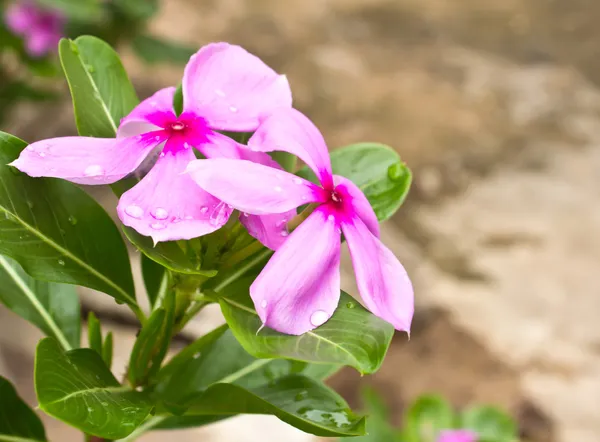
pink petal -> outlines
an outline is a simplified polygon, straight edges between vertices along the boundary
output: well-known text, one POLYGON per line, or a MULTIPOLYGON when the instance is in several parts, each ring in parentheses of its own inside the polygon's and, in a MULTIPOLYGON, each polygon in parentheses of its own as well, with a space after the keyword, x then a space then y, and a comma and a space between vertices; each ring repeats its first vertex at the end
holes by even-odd
POLYGON ((324 187, 329 188, 333 186, 331 164, 327 147, 322 135, 314 124, 304 115, 293 108, 288 109, 279 109, 262 121, 261 125, 248 142, 248 146, 251 150, 264 152, 279 151, 285 151, 297 156, 305 162, 315 173, 324 187))
POLYGON ((118 137, 126 137, 133 136, 165 128, 168 124, 176 119, 176 116, 173 109, 173 99, 176 89, 173 87, 169 87, 160 90, 150 97, 144 100, 135 107, 126 117, 122 119, 117 134, 118 137))
POLYGON ((265 64, 257 57, 249 53, 241 47, 224 43, 213 43, 203 47, 191 58, 185 69, 182 85, 185 110, 192 110, 207 120, 211 128, 219 130, 252 131, 258 127, 260 116, 278 107, 291 107, 292 100, 290 88, 287 79, 284 75, 279 75, 265 64))
POLYGON ((52 51, 55 51, 62 36, 61 35, 35 29, 33 29, 25 38, 25 46, 28 53, 34 57, 41 57, 52 51))
POLYGON ((153 134, 143 136, 119 139, 110 139, 86 137, 66 137, 49 139, 33 143, 23 150, 18 158, 11 165, 33 177, 52 177, 65 179, 79 184, 96 185, 108 184, 116 182, 135 170, 154 147, 161 142, 153 134))
POLYGON ((250 214, 261 215, 286 212, 299 206, 308 203, 323 200, 322 190, 313 184, 288 172, 248 161, 222 158, 215 159, 197 160, 190 163, 187 170, 193 180, 204 190, 237 209, 250 214))
POLYGON ((368 309, 377 316, 391 323, 398 330, 410 332, 410 327, 414 310, 414 297, 412 285, 405 270, 393 253, 376 238, 359 218, 356 217, 342 222, 342 229, 347 241, 351 256, 360 294, 368 309))
POLYGON ((181 149, 171 150, 165 149, 165 154, 160 156, 154 167, 138 184, 121 196, 117 209, 119 217, 123 223, 143 235, 152 237, 155 243, 165 241, 195 238, 212 232, 223 226, 229 218, 232 209, 197 186, 188 175, 183 173, 188 165, 195 157, 192 149, 181 149))
POLYGON ((317 209, 291 234, 289 238, 276 252, 249 289, 259 317, 265 325, 283 333, 299 335, 311 330, 325 323, 332 315, 338 305, 340 294, 340 231, 334 220, 330 220, 323 210, 317 209))
POLYGON ((273 250, 278 250, 288 237, 287 223, 297 215, 297 211, 295 209, 281 214, 263 215, 252 215, 245 213, 240 214, 240 221, 251 235, 267 247, 273 250))
POLYGON ((350 180, 342 176, 334 175, 334 179, 336 186, 336 190, 348 204, 351 208, 352 212, 358 216, 368 228, 375 237, 379 238, 380 234, 380 230, 377 217, 364 193, 350 180))
POLYGON ((477 435, 473 431, 462 429, 456 430, 445 430, 441 431, 437 439, 437 442, 477 442, 477 435))
POLYGON ((37 22, 39 14, 37 8, 29 4, 20 2, 15 2, 7 8, 4 16, 7 27, 13 32, 17 34, 23 34, 32 28, 37 22))

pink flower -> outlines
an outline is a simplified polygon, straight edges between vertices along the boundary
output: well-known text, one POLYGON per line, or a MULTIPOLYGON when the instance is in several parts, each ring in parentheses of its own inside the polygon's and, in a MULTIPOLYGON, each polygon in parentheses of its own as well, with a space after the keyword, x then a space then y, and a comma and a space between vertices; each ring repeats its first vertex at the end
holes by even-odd
POLYGON ((59 40, 63 37, 65 20, 64 16, 59 12, 41 8, 31 1, 22 1, 14 3, 8 7, 5 13, 5 21, 8 28, 14 33, 24 38, 26 51, 33 57, 40 57, 45 55, 49 52, 56 50, 59 40))
POLYGON ((462 429, 456 430, 444 430, 439 433, 437 440, 437 442, 477 442, 477 435, 470 430, 462 429))
POLYGON ((399 330, 409 331, 413 313, 413 289, 405 270, 390 250, 379 241, 379 228, 376 216, 364 194, 349 179, 333 175, 326 144, 318 130, 307 117, 294 109, 279 109, 264 121, 249 141, 248 147, 255 151, 265 152, 283 150, 298 156, 315 172, 320 181, 321 187, 287 172, 247 161, 224 159, 195 160, 188 167, 189 174, 203 189, 242 212, 257 215, 285 212, 304 204, 317 203, 316 209, 289 237, 285 243, 279 248, 249 289, 258 314, 265 325, 284 333, 300 335, 321 325, 329 319, 338 305, 340 294, 340 238, 343 231, 349 247, 361 297, 368 308, 376 315, 391 323, 399 330))
MULTIPOLYGON (((30 144, 12 165, 31 176, 57 177, 81 184, 107 184, 116 182, 137 169, 145 158, 158 146, 161 152, 155 165, 139 183, 121 196, 117 210, 121 221, 143 235, 152 237, 155 242, 193 238, 215 231, 227 222, 233 209, 199 188, 184 171, 189 162, 196 159, 193 147, 209 158, 221 157, 251 160, 274 167, 279 166, 265 153, 251 151, 214 130, 253 131, 258 127, 260 115, 278 107, 291 107, 291 92, 286 77, 276 73, 257 58, 240 47, 222 43, 206 45, 193 56, 186 67, 182 84, 184 103, 183 113, 178 117, 173 110, 174 87, 163 89, 141 103, 121 122, 116 139, 106 139, 86 137, 68 137, 51 139, 30 144)), ((294 216, 295 212, 258 218, 249 217, 243 221, 260 233, 259 238, 266 245, 276 249, 283 241, 278 225, 284 217, 294 216)))

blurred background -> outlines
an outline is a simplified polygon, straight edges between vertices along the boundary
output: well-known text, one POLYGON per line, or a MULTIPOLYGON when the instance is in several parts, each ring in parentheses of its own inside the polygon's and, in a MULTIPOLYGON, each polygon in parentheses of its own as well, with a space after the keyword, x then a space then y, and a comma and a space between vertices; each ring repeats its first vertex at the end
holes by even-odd
MULTIPOLYGON (((474 403, 491 403, 505 408, 517 419, 524 439, 533 442, 600 441, 600 294, 598 279, 600 260, 600 26, 600 2, 590 0, 162 0, 157 13, 144 22, 143 32, 181 45, 166 52, 179 57, 213 40, 242 44, 291 81, 296 107, 310 116, 321 129, 331 148, 361 141, 379 141, 393 146, 413 170, 415 179, 409 198, 395 218, 383 225, 384 242, 402 259, 415 285, 417 309, 410 342, 405 335, 397 335, 381 370, 366 378, 347 368, 329 381, 353 406, 360 407, 360 388, 367 383, 382 394, 397 422, 407 403, 424 392, 440 392, 458 407, 474 403)), ((1 129, 31 141, 76 133, 66 83, 59 77, 50 87, 56 96, 54 101, 12 103, 4 112, 1 129)), ((31 326, 0 307, 0 373, 17 382, 21 394, 33 404, 32 354, 39 335, 31 326)), ((269 417, 241 417, 199 430, 180 432, 179 441, 294 442, 317 440, 269 417)), ((145 57, 126 34, 118 49, 142 99, 161 87, 179 84, 184 65, 152 59, 152 52, 161 50, 160 44, 147 45, 145 57)), ((126 312, 105 296, 85 292, 85 309, 93 309, 118 336, 116 348, 123 352, 113 366, 125 361, 136 329, 126 312)), ((179 343, 221 323, 218 310, 205 310, 179 343)), ((77 440, 75 434, 56 423, 48 426, 50 440, 77 440)), ((343 287, 352 291, 353 275, 349 260, 345 259, 343 287)), ((2 67, 19 70, 13 56, 2 54, 2 67)), ((114 212, 114 197, 100 191, 93 191, 114 212)), ((141 439, 148 442, 164 440, 167 435, 159 433, 141 439)), ((140 259, 133 253, 134 267, 140 259)))

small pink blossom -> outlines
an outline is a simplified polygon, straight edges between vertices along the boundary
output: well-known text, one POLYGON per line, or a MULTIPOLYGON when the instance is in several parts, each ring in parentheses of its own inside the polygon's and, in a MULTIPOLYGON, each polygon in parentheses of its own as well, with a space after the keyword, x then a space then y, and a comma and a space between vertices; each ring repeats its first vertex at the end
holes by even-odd
POLYGON ((458 429, 456 430, 445 430, 441 431, 438 437, 436 442, 477 442, 477 435, 473 431, 464 429, 458 429))
MULTIPOLYGON (((256 161, 271 167, 279 167, 266 153, 251 151, 216 130, 253 131, 258 127, 260 115, 281 107, 291 107, 291 92, 286 77, 275 72, 256 57, 240 47, 222 43, 208 44, 192 57, 185 70, 182 86, 184 105, 183 113, 178 117, 173 110, 174 87, 163 89, 139 104, 120 124, 116 139, 81 137, 56 138, 34 143, 27 147, 12 165, 31 176, 41 176, 62 178, 76 183, 92 185, 113 183, 132 173, 155 148, 160 151, 155 165, 141 181, 121 196, 117 209, 121 221, 141 234, 152 237, 155 242, 195 238, 217 230, 227 222, 233 209, 196 185, 189 175, 183 173, 189 162, 196 159, 193 147, 209 159, 221 157, 256 161)), ((284 241, 277 226, 284 219, 294 216, 295 210, 282 214, 259 217, 243 217, 242 222, 254 227, 258 238, 267 246, 276 248, 284 241)))
POLYGON ((259 317, 264 324, 283 333, 300 335, 325 323, 332 315, 338 305, 340 294, 340 238, 343 231, 350 250, 360 294, 364 302, 371 312, 394 325, 397 330, 409 331, 413 313, 413 289, 405 270, 391 251, 380 242, 378 221, 370 204, 360 189, 348 179, 333 174, 326 144, 317 128, 300 112, 289 108, 278 110, 265 119, 249 141, 248 147, 256 152, 283 150, 298 156, 315 172, 320 181, 321 187, 284 171, 243 160, 221 159, 196 160, 187 167, 190 175, 201 188, 242 212, 257 215, 285 212, 305 204, 316 203, 316 209, 289 237, 276 252, 249 289, 259 317))
POLYGON ((46 9, 37 5, 32 1, 25 0, 15 2, 8 7, 5 13, 5 21, 8 28, 17 35, 23 37, 26 49, 29 54, 34 57, 42 57, 48 53, 56 50, 59 41, 64 35, 64 29, 65 19, 64 15, 57 11, 46 9))

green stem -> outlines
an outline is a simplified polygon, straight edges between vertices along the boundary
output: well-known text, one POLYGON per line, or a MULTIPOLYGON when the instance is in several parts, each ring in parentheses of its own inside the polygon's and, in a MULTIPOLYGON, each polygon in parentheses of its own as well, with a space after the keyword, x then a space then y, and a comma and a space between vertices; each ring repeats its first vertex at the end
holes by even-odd
POLYGON ((131 309, 142 326, 146 324, 147 319, 146 315, 145 315, 137 304, 128 304, 130 308, 131 309))
POLYGON ((312 203, 305 208, 302 212, 295 217, 290 220, 287 224, 287 228, 290 233, 297 228, 302 222, 308 218, 308 217, 315 209, 319 204, 315 203, 312 203))
POLYGON ((116 442, 131 442, 135 440, 141 436, 146 432, 154 427, 163 421, 167 419, 168 416, 155 416, 148 419, 128 436, 116 442))
POLYGON ((211 302, 205 301, 200 301, 193 305, 185 314, 174 329, 173 334, 174 336, 181 331, 189 321, 207 305, 211 302))
POLYGON ((233 267, 236 264, 253 255, 260 250, 264 248, 263 244, 258 241, 254 241, 244 248, 238 251, 233 254, 222 264, 222 268, 224 269, 233 267))
POLYGON ((218 292, 247 272, 250 269, 273 253, 273 251, 269 249, 265 249, 243 265, 238 267, 236 271, 224 279, 215 287, 212 289, 216 292, 218 292))

